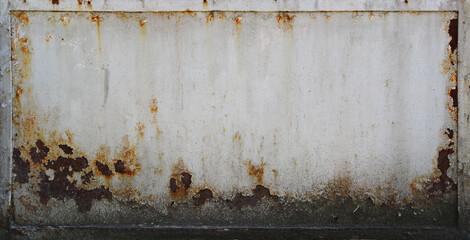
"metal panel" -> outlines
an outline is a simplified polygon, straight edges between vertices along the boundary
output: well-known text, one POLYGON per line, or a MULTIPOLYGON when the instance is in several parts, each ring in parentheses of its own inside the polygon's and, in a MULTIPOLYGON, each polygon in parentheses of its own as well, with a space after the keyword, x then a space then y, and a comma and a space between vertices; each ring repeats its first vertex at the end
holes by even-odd
POLYGON ((12 16, 12 46, 14 98, 13 202, 15 222, 21 225, 120 225, 137 224, 160 225, 276 226, 413 225, 455 225, 457 212, 456 191, 456 159, 455 148, 457 99, 456 94, 457 14, 452 12, 195 12, 127 13, 29 12, 17 11, 12 16))

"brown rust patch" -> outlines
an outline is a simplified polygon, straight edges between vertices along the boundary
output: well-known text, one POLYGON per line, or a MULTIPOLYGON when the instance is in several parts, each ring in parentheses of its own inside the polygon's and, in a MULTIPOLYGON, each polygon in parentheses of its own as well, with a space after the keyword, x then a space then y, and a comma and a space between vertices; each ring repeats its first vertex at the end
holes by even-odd
POLYGON ((213 199, 213 194, 211 190, 207 188, 200 190, 196 195, 192 197, 193 201, 195 206, 201 206, 205 204, 205 202, 209 200, 209 199, 213 199))
POLYGON ((458 91, 456 87, 454 88, 453 88, 449 91, 449 95, 452 99, 452 105, 454 109, 458 107, 458 102, 457 93, 458 95, 457 91, 458 91))
POLYGON ((120 160, 117 160, 114 164, 115 172, 119 173, 120 174, 127 175, 131 175, 131 176, 136 174, 136 170, 132 170, 127 167, 124 161, 120 160))
POLYGON ((444 133, 447 135, 450 140, 452 140, 454 135, 454 131, 451 129, 447 128, 446 132, 444 133))
POLYGON ((455 190, 456 186, 454 182, 451 178, 449 178, 447 174, 447 170, 449 169, 450 165, 449 155, 453 154, 455 150, 451 149, 443 149, 439 151, 438 156, 438 164, 437 168, 438 168, 440 172, 440 177, 439 175, 438 179, 434 179, 432 185, 428 191, 428 193, 434 195, 438 194, 442 194, 449 190, 449 186, 451 190, 455 190))
POLYGON ((93 173, 84 171, 89 167, 87 158, 83 156, 75 158, 59 156, 56 160, 49 160, 44 166, 45 169, 53 170, 53 176, 48 176, 45 171, 40 172, 39 176, 41 181, 39 183, 39 195, 41 203, 46 205, 51 198, 59 200, 72 199, 76 202, 79 212, 86 212, 90 210, 94 199, 98 200, 105 199, 112 200, 112 194, 109 190, 103 186, 91 189, 84 189, 77 186, 77 181, 73 178, 75 173, 79 174, 83 182, 81 183, 89 183, 93 176, 93 173))
POLYGON ((457 49, 458 45, 458 18, 456 18, 450 20, 448 28, 448 33, 451 38, 449 44, 452 54, 457 49))
POLYGON ((105 176, 109 176, 113 175, 112 171, 110 169, 107 164, 102 163, 98 161, 95 162, 96 166, 101 173, 105 176))
POLYGON ((252 195, 250 196, 245 196, 241 193, 237 193, 233 199, 231 200, 226 200, 227 203, 232 207, 234 207, 240 210, 242 208, 246 206, 253 206, 264 198, 273 200, 274 201, 279 201, 279 197, 276 195, 271 194, 270 190, 262 185, 256 185, 255 189, 252 190, 252 195))
POLYGON ((179 159, 178 163, 173 167, 173 169, 169 184, 170 192, 171 197, 174 198, 179 199, 183 199, 187 197, 189 189, 191 188, 192 180, 192 176, 187 169, 182 160, 183 159, 179 159))
POLYGON ((28 161, 21 158, 21 152, 18 148, 14 148, 12 157, 13 161, 13 167, 12 171, 15 175, 15 181, 19 183, 28 183, 29 181, 30 165, 28 161))
POLYGON ((69 155, 73 154, 73 148, 65 144, 59 144, 59 149, 60 147, 65 154, 69 154, 69 155))
POLYGON ((54 5, 59 5, 59 0, 51 0, 51 3, 54 5))
POLYGON ((42 162, 42 160, 46 158, 50 150, 41 140, 37 140, 36 143, 36 147, 32 147, 30 150, 30 155, 33 162, 38 163, 42 162))

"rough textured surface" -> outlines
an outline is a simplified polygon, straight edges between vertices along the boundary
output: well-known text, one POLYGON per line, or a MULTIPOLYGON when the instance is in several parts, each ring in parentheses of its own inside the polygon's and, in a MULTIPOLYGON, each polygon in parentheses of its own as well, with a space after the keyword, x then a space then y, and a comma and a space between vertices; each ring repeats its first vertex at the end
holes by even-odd
MULTIPOLYGON (((459 125, 441 126, 442 143, 433 153, 433 172, 412 181, 408 188, 413 197, 397 202, 403 194, 392 184, 381 185, 376 190, 357 188, 357 176, 339 176, 321 188, 324 192, 308 196, 290 195, 276 187, 283 176, 283 170, 271 168, 271 158, 245 160, 239 164, 236 176, 248 175, 251 182, 226 194, 207 182, 207 178, 186 156, 180 165, 176 157, 170 166, 150 166, 139 161, 143 154, 139 144, 149 136, 166 137, 167 129, 156 127, 155 134, 148 131, 159 123, 166 123, 159 116, 167 113, 165 103, 157 96, 142 101, 151 114, 148 121, 136 123, 126 131, 135 131, 137 138, 131 137, 117 144, 101 139, 99 150, 91 152, 72 136, 78 132, 58 131, 55 135, 48 130, 32 136, 26 145, 16 145, 16 150, 11 150, 11 107, 9 69, 9 33, 7 27, 7 1, 2 1, 2 33, 0 37, 3 61, 1 67, 2 100, 1 117, 1 185, 3 189, 0 198, 3 226, 8 226, 7 210, 9 205, 9 170, 13 171, 12 179, 18 184, 37 186, 52 183, 57 176, 61 180, 57 187, 66 188, 65 195, 51 195, 44 198, 45 206, 37 205, 38 199, 22 196, 20 202, 31 208, 44 208, 53 215, 63 210, 70 215, 80 211, 76 221, 100 225, 102 219, 92 217, 93 210, 112 220, 110 224, 134 223, 155 224, 181 223, 185 224, 217 222, 216 214, 227 221, 221 224, 247 224, 270 220, 275 226, 292 219, 292 225, 301 226, 303 221, 323 226, 374 225, 394 225, 397 221, 406 226, 418 222, 424 225, 456 225, 456 188, 459 192, 460 227, 470 227, 468 200, 468 129, 468 51, 463 43, 467 38, 468 1, 311 1, 259 1, 255 4, 234 0, 223 3, 219 1, 131 1, 108 0, 81 1, 43 0, 35 1, 11 0, 11 9, 21 10, 120 11, 185 11, 188 16, 194 17, 203 14, 195 10, 209 11, 215 9, 284 11, 291 10, 393 10, 409 11, 424 10, 459 10, 459 19, 450 19, 448 26, 441 29, 448 34, 449 56, 442 64, 444 77, 448 77, 447 93, 449 97, 447 106, 453 121, 459 121, 459 125), (146 174, 151 171, 155 174, 172 173, 157 181, 162 196, 173 196, 165 209, 157 209, 151 204, 157 200, 136 189, 133 184, 142 174, 141 168, 146 174), (67 192, 67 189, 98 193, 89 199, 82 201, 78 194, 67 192), (55 161, 64 162, 66 158, 69 169, 55 167, 55 161), (121 210, 132 213, 126 219, 118 214, 121 210), (459 155, 459 173, 455 173, 456 155, 459 155), (245 203, 239 207, 234 202, 245 203), (232 213, 239 217, 230 219, 232 213)), ((106 230, 14 230, 13 238, 62 238, 79 234, 80 238, 106 238, 118 232, 106 230)), ((464 237, 451 231, 405 231, 386 234, 393 239, 423 238, 450 239, 464 237)), ((95 14, 89 18, 94 24, 98 37, 93 39, 98 47, 91 47, 91 55, 98 53, 106 55, 106 18, 95 14)), ((97 68, 102 70, 104 94, 99 94, 105 106, 109 106, 115 76, 108 65, 98 62, 97 68)), ((35 42, 18 35, 16 44, 21 52, 21 66, 30 63, 37 48, 31 46, 35 42)), ((299 19, 294 12, 274 14, 281 31, 296 30, 299 19)), ((152 19, 137 18, 141 36, 152 35, 152 19)), ((376 236, 383 237, 384 229, 377 232, 340 232, 347 237, 368 238, 376 236)), ((205 237, 205 233, 186 232, 160 233, 159 236, 184 238, 205 237)), ((240 130, 229 136, 234 146, 248 144, 249 138, 240 130)), ((216 174, 227 177, 227 171, 221 171, 211 158, 203 157, 201 161, 203 172, 209 167, 219 170, 216 174)), ((50 21, 55 27, 73 25, 73 17, 63 15, 50 21)), ((239 32, 245 31, 246 16, 239 14, 230 18, 239 32)), ((208 12, 201 17, 201 22, 215 24, 221 19, 219 12, 208 12)), ((176 154, 145 152, 144 156, 164 161, 176 154)), ((155 232, 143 230, 129 234, 140 238, 155 236, 155 232)), ((17 86, 14 95, 17 99, 32 92, 17 86)), ((297 186, 305 184, 310 178, 297 171, 295 176, 300 176, 297 186)), ((337 236, 338 232, 301 235, 307 237, 337 236)), ((218 236, 247 236, 247 234, 230 232, 212 233, 218 236)), ((52 43, 61 37, 46 33, 42 40, 52 43)), ((371 20, 382 19, 381 12, 364 13, 371 20)), ((73 44, 66 35, 62 40, 62 47, 73 44)), ((22 118, 27 124, 36 127, 34 118, 22 118)), ((398 177, 390 179, 392 183, 408 172, 404 171, 397 171, 398 177)), ((276 236, 291 238, 293 232, 286 234, 275 232, 276 236)), ((272 143, 276 146, 282 146, 279 134, 272 143)), ((37 212, 40 225, 47 216, 37 212)), ((116 139, 121 139, 122 135, 105 131, 116 139)), ((67 221, 58 215, 56 223, 61 224, 67 221)), ((29 133, 39 133, 36 128, 29 127, 29 133)), ((20 18, 21 24, 27 24, 30 20, 20 18)), ((30 77, 27 70, 21 77, 26 79, 30 77)), ((299 159, 291 159, 294 164, 299 164, 299 159)), ((409 136, 407 132, 400 132, 401 136, 409 136)), ((324 19, 334 20, 334 16, 328 16, 324 19)), ((144 43, 158 43, 147 39, 144 43)), ((149 66, 141 62, 143 69, 149 66)), ((126 121, 133 121, 129 116, 126 121)), ((60 71, 64 66, 58 65, 60 71)), ((121 13, 124 18, 130 17, 121 13)), ((410 12, 419 15, 423 13, 410 12)))
POLYGON ((139 13, 12 12, 12 50, 14 97, 14 182, 13 194, 15 223, 22 225, 106 225, 127 224, 170 225, 339 226, 455 226, 457 219, 455 134, 457 114, 456 86, 457 82, 457 14, 453 12, 314 12, 240 12, 187 12, 139 13), (127 36, 118 42, 114 41, 116 35, 127 36))

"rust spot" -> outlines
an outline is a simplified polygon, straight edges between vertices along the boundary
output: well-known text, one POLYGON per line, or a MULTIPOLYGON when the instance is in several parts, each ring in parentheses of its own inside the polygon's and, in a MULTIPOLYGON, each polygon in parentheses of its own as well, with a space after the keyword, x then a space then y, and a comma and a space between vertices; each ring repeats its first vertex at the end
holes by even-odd
POLYGON ((293 21, 296 16, 294 15, 289 15, 289 13, 279 13, 277 17, 278 24, 279 23, 291 23, 291 21, 293 21))
POLYGON ((69 154, 69 155, 73 154, 73 148, 68 146, 69 145, 64 144, 60 144, 59 146, 65 154, 69 154))
POLYGON ((143 123, 139 122, 138 124, 137 122, 137 126, 136 128, 140 137, 144 137, 144 133, 145 125, 143 123))
POLYGON ((124 161, 118 159, 116 163, 114 163, 115 172, 122 174, 129 175, 135 175, 135 171, 133 171, 126 167, 124 161))
POLYGON ((80 8, 83 3, 83 0, 77 0, 78 5, 80 8))
POLYGON ((451 38, 449 44, 452 54, 457 49, 458 45, 458 20, 457 18, 455 19, 451 19, 449 25, 448 29, 448 33, 451 38))
POLYGON ((208 4, 207 1, 208 0, 203 0, 203 8, 206 9, 208 4))
POLYGON ((47 35, 46 37, 46 41, 49 42, 50 40, 51 38, 52 40, 52 36, 51 35, 47 35))
POLYGON ((194 12, 189 9, 187 9, 186 8, 185 13, 191 16, 195 16, 198 14, 194 12))
POLYGON ((208 23, 214 21, 214 14, 215 13, 211 12, 206 16, 206 23, 208 23))
POLYGON ((32 147, 30 150, 30 152, 31 160, 36 163, 40 163, 44 158, 46 158, 50 150, 41 140, 37 140, 36 143, 36 147, 32 147))
POLYGON ((176 193, 176 191, 180 188, 177 186, 177 182, 175 178, 170 178, 170 188, 171 192, 176 193))
POLYGON ((29 23, 29 17, 28 17, 26 12, 19 12, 17 13, 12 13, 12 15, 14 15, 19 21, 20 19, 21 24, 26 25, 30 24, 29 23))
POLYGON ((264 175, 264 170, 265 164, 262 159, 260 164, 258 165, 253 165, 251 161, 250 161, 244 164, 248 166, 247 172, 250 176, 255 178, 257 183, 258 184, 262 184, 264 175))
POLYGON ((408 0, 404 0, 404 2, 407 6, 408 4, 408 0))
POLYGON ((70 22, 70 18, 64 15, 64 16, 61 17, 60 20, 63 24, 65 26, 67 26, 70 22))
POLYGON ((82 189, 77 187, 76 180, 69 180, 69 178, 73 178, 74 173, 84 174, 86 175, 81 176, 84 182, 88 182, 92 177, 92 173, 83 171, 88 167, 88 160, 84 157, 79 157, 75 159, 66 157, 59 156, 55 161, 49 161, 43 166, 47 169, 50 169, 54 171, 54 175, 52 179, 43 172, 40 173, 41 182, 39 184, 40 189, 39 194, 41 201, 45 206, 51 197, 59 200, 70 199, 75 200, 79 212, 85 212, 90 210, 94 199, 99 200, 105 198, 111 201, 112 195, 108 188, 101 187, 92 189, 82 189))
POLYGON ((19 183, 28 183, 29 181, 30 165, 28 161, 21 158, 21 152, 18 148, 14 148, 12 157, 13 159, 13 170, 12 170, 15 175, 15 181, 19 183))
POLYGON ((240 14, 240 16, 238 16, 232 19, 235 21, 237 29, 239 26, 239 25, 241 22, 243 18, 240 14))
POLYGON ((257 185, 252 191, 252 195, 250 196, 245 196, 241 193, 237 193, 233 199, 231 200, 227 200, 225 201, 231 205, 229 206, 239 209, 244 208, 242 207, 250 205, 252 206, 264 198, 266 198, 270 199, 274 201, 279 201, 279 197, 276 195, 272 195, 269 189, 265 187, 262 185, 257 185))
POLYGON ((452 105, 454 108, 458 107, 458 103, 457 92, 458 91, 457 88, 454 88, 450 90, 449 93, 449 94, 453 101, 452 100, 452 105))
POLYGON ((453 139, 454 133, 455 132, 451 129, 447 128, 446 133, 446 135, 450 138, 448 139, 453 139))
POLYGON ((194 205, 196 206, 200 206, 204 205, 206 201, 213 198, 213 194, 211 190, 206 188, 201 190, 194 196, 193 197, 194 205))
POLYGON ((448 189, 449 186, 451 188, 451 190, 455 190, 456 186, 454 182, 451 178, 448 177, 447 172, 447 171, 450 166, 449 159, 449 155, 453 154, 455 150, 451 149, 443 149, 439 151, 438 158, 438 168, 441 173, 437 180, 435 180, 432 184, 432 185, 428 191, 431 194, 435 195, 439 193, 445 193, 448 189))
POLYGON ((87 8, 92 9, 92 1, 87 1, 87 8))
POLYGON ((95 163, 98 169, 103 175, 107 176, 111 176, 113 174, 111 170, 110 169, 107 164, 104 164, 98 161, 95 162, 95 163))
POLYGON ((51 0, 52 4, 55 5, 59 5, 59 0, 51 0))
POLYGON ((147 19, 141 19, 139 20, 139 24, 141 27, 145 27, 146 23, 147 23, 147 19))
POLYGON ((181 158, 173 168, 173 172, 171 176, 169 184, 170 192, 171 196, 174 198, 182 199, 187 197, 189 189, 190 189, 192 182, 192 175, 186 169, 182 160, 181 158))

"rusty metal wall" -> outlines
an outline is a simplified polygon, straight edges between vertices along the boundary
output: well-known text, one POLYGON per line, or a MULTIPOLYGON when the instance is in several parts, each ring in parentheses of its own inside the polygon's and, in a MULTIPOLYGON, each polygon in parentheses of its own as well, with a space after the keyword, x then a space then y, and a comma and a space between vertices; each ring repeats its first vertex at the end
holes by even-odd
POLYGON ((456 163, 463 163, 461 149, 466 139, 460 140, 462 112, 457 89, 461 60, 458 37, 462 30, 460 4, 455 1, 378 1, 338 2, 264 1, 254 4, 243 2, 184 1, 172 4, 168 1, 132 3, 125 1, 11 1, 9 5, 11 32, 11 79, 3 80, 2 124, 5 158, 2 169, 11 169, 11 196, 5 179, 4 209, 11 209, 11 221, 16 228, 31 226, 128 226, 165 227, 177 226, 262 227, 380 227, 457 226, 458 206, 462 207, 462 170, 456 163))

